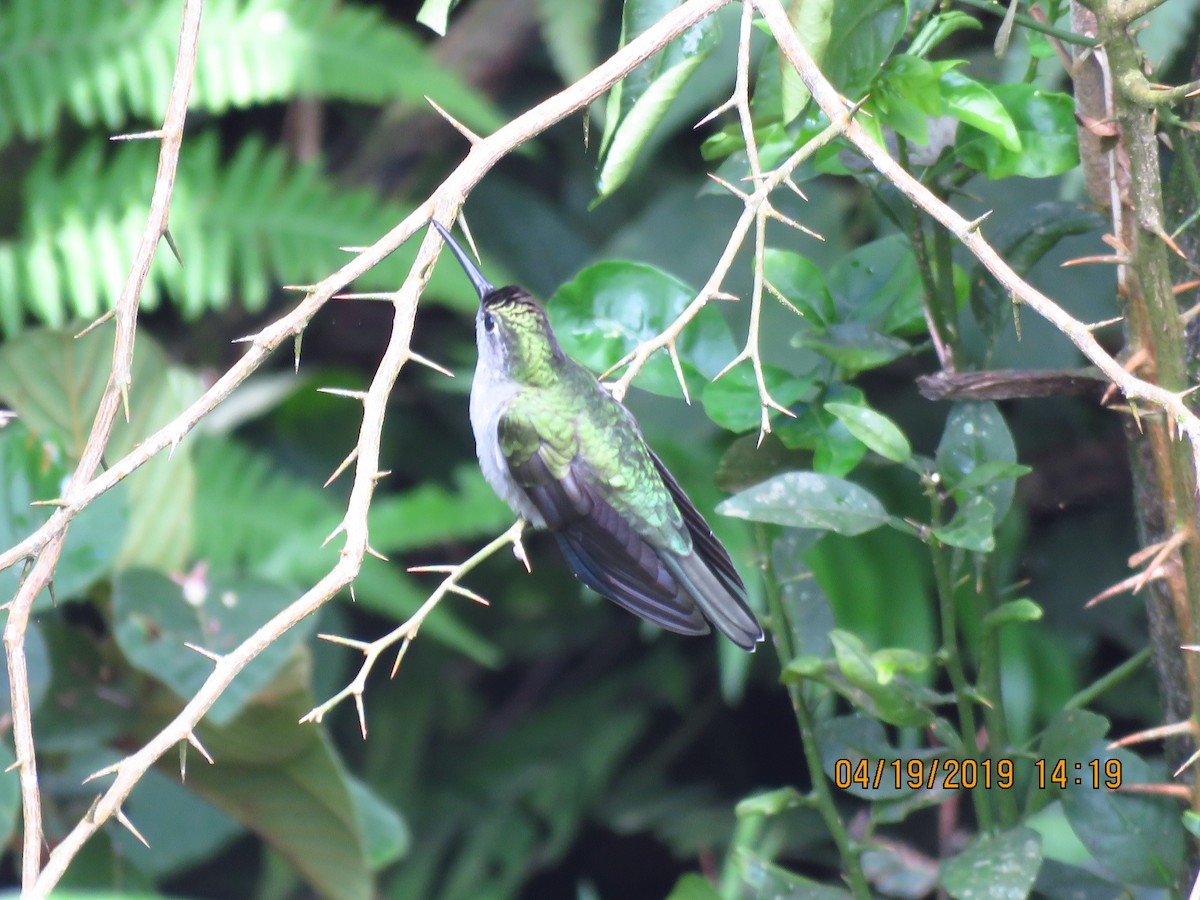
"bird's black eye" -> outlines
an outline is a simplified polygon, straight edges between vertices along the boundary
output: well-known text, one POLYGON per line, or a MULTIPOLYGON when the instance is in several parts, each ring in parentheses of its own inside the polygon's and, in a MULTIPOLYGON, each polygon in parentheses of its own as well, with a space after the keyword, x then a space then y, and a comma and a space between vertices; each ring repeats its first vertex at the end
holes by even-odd
POLYGON ((482 321, 485 332, 492 333, 495 329, 495 320, 492 314, 488 312, 484 312, 482 321))

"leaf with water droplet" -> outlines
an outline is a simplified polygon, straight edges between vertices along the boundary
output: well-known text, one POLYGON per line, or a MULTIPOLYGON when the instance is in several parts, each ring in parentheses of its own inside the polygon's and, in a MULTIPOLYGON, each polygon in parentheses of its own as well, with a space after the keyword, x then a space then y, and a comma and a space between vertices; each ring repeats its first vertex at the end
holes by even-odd
POLYGON ((793 527, 831 530, 846 535, 861 534, 888 523, 889 515, 877 498, 863 487, 841 478, 810 472, 788 472, 773 477, 722 502, 716 509, 723 515, 793 527))

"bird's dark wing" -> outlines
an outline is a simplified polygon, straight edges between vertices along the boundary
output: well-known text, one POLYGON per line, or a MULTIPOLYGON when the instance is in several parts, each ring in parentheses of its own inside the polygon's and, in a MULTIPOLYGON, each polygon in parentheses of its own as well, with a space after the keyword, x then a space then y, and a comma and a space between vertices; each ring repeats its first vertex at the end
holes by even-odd
POLYGON ((665 629, 690 636, 709 633, 709 627, 690 596, 680 588, 677 578, 652 546, 589 483, 576 446, 562 441, 568 449, 559 451, 543 440, 519 408, 511 407, 498 422, 498 437, 512 476, 547 522, 574 574, 589 587, 638 616, 665 629))
POLYGON ((710 621, 728 638, 743 649, 751 650, 763 637, 762 630, 748 605, 745 586, 726 549, 717 538, 706 521, 657 455, 647 448, 656 469, 682 516, 691 538, 693 552, 690 556, 676 557, 673 563, 668 556, 668 563, 680 582, 694 598, 710 621))

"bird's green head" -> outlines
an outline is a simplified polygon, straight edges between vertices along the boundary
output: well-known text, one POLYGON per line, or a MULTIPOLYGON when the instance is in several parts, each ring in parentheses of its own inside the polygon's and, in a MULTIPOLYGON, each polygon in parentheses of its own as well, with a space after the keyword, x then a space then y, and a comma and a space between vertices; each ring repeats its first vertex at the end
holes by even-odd
POLYGON ((463 249, 438 222, 433 223, 475 287, 480 299, 480 306, 476 318, 476 332, 480 366, 495 377, 531 385, 550 384, 556 376, 556 370, 564 355, 555 337, 545 310, 525 289, 514 285, 497 288, 488 281, 463 249))

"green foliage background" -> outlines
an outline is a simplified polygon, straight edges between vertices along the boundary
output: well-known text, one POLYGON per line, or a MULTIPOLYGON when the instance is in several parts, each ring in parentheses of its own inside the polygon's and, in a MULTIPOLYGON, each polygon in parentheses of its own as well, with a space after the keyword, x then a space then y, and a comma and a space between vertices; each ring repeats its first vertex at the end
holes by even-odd
MULTIPOLYGON (((454 381, 408 367, 393 395, 383 445, 389 476, 371 511, 371 542, 390 562, 368 558, 354 588, 260 656, 205 717, 199 736, 218 764, 168 758, 137 787, 124 810, 152 847, 111 825, 71 865, 62 888, 139 896, 480 898, 841 896, 861 878, 884 896, 1118 896, 1175 883, 1186 873, 1184 820, 1171 801, 1071 784, 1038 788, 1034 760, 1121 760, 1126 783, 1166 779, 1163 754, 1107 750, 1113 737, 1160 723, 1141 607, 1123 598, 1085 612, 1082 603, 1123 576, 1135 541, 1119 418, 1088 399, 937 404, 919 397, 913 378, 935 370, 928 310, 948 329, 960 369, 1076 367, 1079 353, 1042 321, 1013 321, 1007 295, 837 142, 796 171, 807 201, 780 190, 778 208, 824 236, 821 242, 773 222, 762 268, 784 303, 768 298, 761 331, 765 384, 794 417, 778 415, 760 448, 757 382, 747 364, 712 382, 746 340, 747 304, 710 304, 678 343, 690 407, 664 354, 651 358, 628 401, 655 447, 730 548, 771 636, 753 657, 723 643, 654 633, 577 585, 543 536, 530 539, 533 575, 504 553, 469 578, 491 607, 451 598, 429 619, 392 682, 376 671, 367 694, 368 740, 347 706, 316 727, 296 720, 353 678, 360 657, 315 633, 374 639, 411 614, 437 583, 405 567, 463 559, 512 521, 475 466, 465 398, 473 359, 473 297, 451 263, 437 266, 418 315, 414 348, 454 367, 454 381), (946 791, 834 786, 840 760, 946 762, 1015 760, 1011 788, 960 792, 950 826, 938 816, 946 791)), ((282 286, 319 280, 414 209, 466 148, 423 107, 425 95, 483 134, 572 79, 676 6, 672 0, 538 2, 531 45, 487 92, 447 65, 407 4, 305 0, 210 0, 170 223, 184 265, 162 249, 144 293, 130 407, 108 450, 114 460, 183 409, 239 351, 231 342, 288 308, 282 286), (301 162, 296 122, 317 109, 321 153, 301 162)), ((357 408, 315 387, 362 388, 382 351, 389 311, 367 301, 334 301, 308 328, 298 375, 285 358, 254 377, 166 458, 158 458, 80 515, 27 639, 49 844, 85 814, 97 791, 81 780, 146 741, 183 706, 210 668, 184 641, 222 652, 236 645, 334 565, 345 484, 319 487, 357 439, 357 408)), ((0 431, 0 550, 34 530, 78 458, 109 369, 112 327, 71 337, 116 300, 146 213, 157 145, 105 139, 158 124, 173 70, 179 4, 154 0, 14 0, 0 9, 0 403, 19 414, 0 431)), ((599 373, 671 323, 708 277, 742 205, 704 176, 740 183, 749 163, 736 120, 690 126, 730 94, 740 13, 730 7, 650 61, 592 112, 593 140, 583 142, 576 117, 488 175, 465 206, 488 273, 541 294, 566 349, 599 373)), ((969 6, 853 0, 810 5, 796 24, 828 75, 907 165, 968 215, 994 210, 984 234, 1029 279, 1085 322, 1116 315, 1111 271, 1058 264, 1101 251, 1105 223, 1083 201, 1072 103, 1045 35, 1019 25, 1004 59, 991 53, 998 20, 969 6)), ((756 32, 752 109, 764 166, 775 166, 827 124, 769 39, 756 32)), ((1187 69, 1196 2, 1171 0, 1141 37, 1164 80, 1187 69)), ((0 876, 18 885, 19 797, 15 773, 0 777, 0 876)), ((410 245, 365 276, 355 290, 395 288, 416 256, 410 245)), ((726 289, 749 297, 753 262, 743 253, 726 289)), ((16 591, 16 568, 0 573, 0 597, 16 591)), ((450 4, 428 2, 422 21, 444 18, 450 4)), ((1053 23, 1066 4, 1041 4, 1053 23)))

